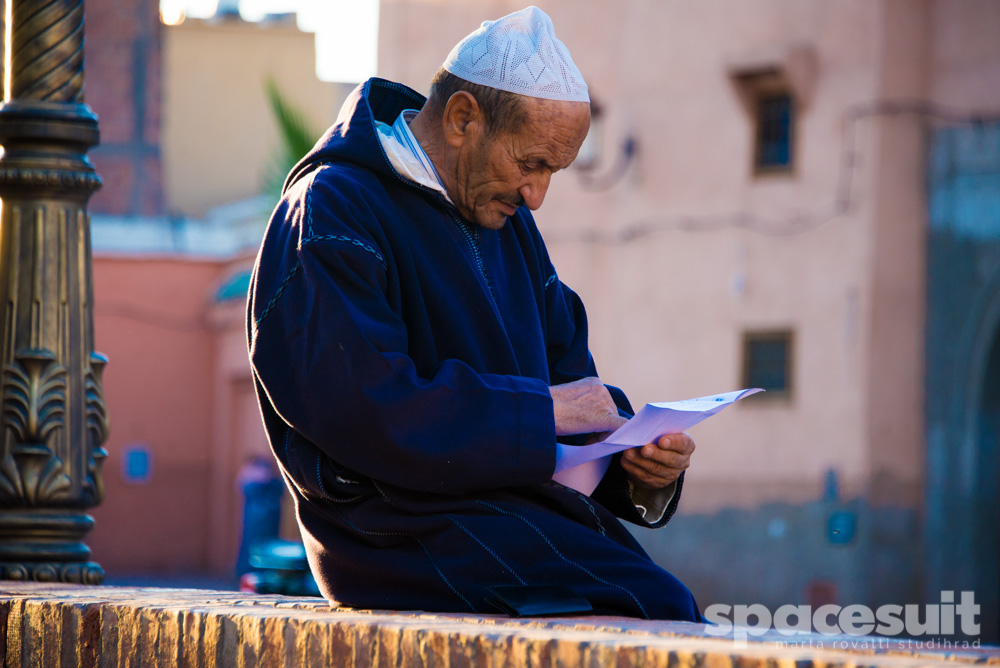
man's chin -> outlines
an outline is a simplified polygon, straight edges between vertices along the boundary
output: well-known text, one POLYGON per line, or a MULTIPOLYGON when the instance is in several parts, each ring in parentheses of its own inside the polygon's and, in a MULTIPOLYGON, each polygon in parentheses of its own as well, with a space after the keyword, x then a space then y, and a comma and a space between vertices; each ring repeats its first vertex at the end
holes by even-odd
POLYGON ((508 219, 508 216, 502 213, 490 212, 490 215, 480 215, 475 217, 474 222, 479 226, 485 229, 492 230, 498 230, 504 227, 508 219))

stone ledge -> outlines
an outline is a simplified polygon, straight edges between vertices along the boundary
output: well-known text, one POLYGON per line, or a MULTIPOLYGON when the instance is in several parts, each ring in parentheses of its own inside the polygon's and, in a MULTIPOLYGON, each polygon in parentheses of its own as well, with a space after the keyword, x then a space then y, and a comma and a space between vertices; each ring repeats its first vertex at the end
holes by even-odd
POLYGON ((730 639, 708 636, 703 625, 669 622, 649 622, 616 617, 587 617, 520 620, 500 616, 390 612, 332 608, 320 599, 271 596, 202 590, 117 587, 0 582, 0 656, 5 667, 182 666, 189 668, 228 666, 364 668, 398 666, 482 667, 560 666, 564 667, 651 666, 666 668, 857 668, 863 666, 894 668, 974 663, 1000 665, 1000 648, 954 649, 916 644, 904 645, 886 638, 799 636, 794 645, 777 643, 790 639, 775 634, 751 640, 742 647, 730 639))

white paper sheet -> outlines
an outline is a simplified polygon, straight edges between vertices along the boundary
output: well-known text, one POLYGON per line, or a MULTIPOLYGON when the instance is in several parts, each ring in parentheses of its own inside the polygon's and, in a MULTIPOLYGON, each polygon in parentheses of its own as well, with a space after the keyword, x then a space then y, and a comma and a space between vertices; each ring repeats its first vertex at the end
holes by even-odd
POLYGON ((631 419, 602 442, 586 446, 574 446, 557 443, 557 463, 553 480, 588 495, 592 493, 605 473, 613 455, 621 451, 656 441, 662 435, 682 432, 744 397, 763 391, 760 387, 673 402, 648 403, 631 419))

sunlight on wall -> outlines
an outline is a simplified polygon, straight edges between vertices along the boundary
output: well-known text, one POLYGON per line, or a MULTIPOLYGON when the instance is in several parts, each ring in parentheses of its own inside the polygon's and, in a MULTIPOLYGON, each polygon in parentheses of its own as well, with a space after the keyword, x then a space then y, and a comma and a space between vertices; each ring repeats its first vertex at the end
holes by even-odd
MULTIPOLYGON (((255 22, 263 20, 272 14, 297 13, 297 26, 303 31, 316 33, 316 67, 317 77, 324 81, 358 83, 375 74, 377 63, 377 44, 379 0, 238 0, 240 18, 246 21, 255 22)), ((160 0, 161 18, 166 25, 177 25, 187 18, 212 18, 219 8, 219 0, 160 0)))

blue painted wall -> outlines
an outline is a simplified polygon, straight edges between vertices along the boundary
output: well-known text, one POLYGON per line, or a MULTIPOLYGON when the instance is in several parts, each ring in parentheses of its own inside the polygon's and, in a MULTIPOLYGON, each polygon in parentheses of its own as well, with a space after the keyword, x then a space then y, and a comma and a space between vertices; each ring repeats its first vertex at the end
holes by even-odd
POLYGON ((1000 641, 1000 374, 1000 122, 992 121, 932 131, 928 179, 929 230, 926 347, 927 489, 925 511, 925 590, 932 591, 947 589, 973 589, 982 606, 984 639, 1000 641))

